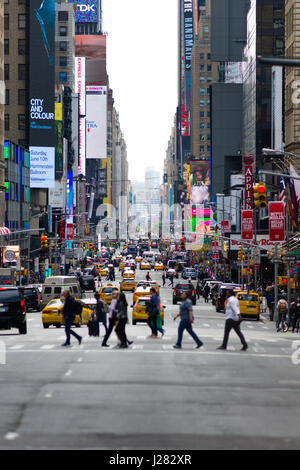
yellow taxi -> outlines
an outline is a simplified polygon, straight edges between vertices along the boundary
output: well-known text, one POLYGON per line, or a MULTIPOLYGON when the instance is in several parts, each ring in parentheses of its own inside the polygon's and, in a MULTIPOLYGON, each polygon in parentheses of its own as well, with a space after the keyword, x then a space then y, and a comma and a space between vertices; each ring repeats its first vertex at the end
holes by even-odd
POLYGON ((255 292, 239 291, 236 294, 236 298, 238 299, 239 303, 241 317, 246 318, 256 318, 259 322, 260 316, 260 299, 259 294, 255 292))
POLYGON ((135 279, 135 272, 131 270, 127 269, 123 271, 122 275, 123 279, 135 279))
POLYGON ((139 263, 143 261, 143 258, 140 256, 136 256, 135 261, 139 263))
MULTIPOLYGON (((142 296, 144 297, 139 297, 135 303, 134 304, 132 314, 132 323, 134 326, 138 322, 147 322, 148 318, 148 314, 146 311, 147 304, 148 304, 150 300, 150 296, 142 296)), ((164 324, 164 308, 162 304, 160 306, 160 313, 162 324, 164 324)))
MULTIPOLYGON (((50 325, 53 325, 59 328, 64 325, 63 312, 64 303, 64 299, 61 299, 52 299, 45 307, 42 311, 42 322, 44 328, 49 328, 50 325)), ((86 305, 79 299, 74 299, 82 304, 82 311, 81 315, 76 315, 75 319, 73 324, 77 327, 79 327, 83 324, 87 324, 93 312, 93 310, 86 305)))
POLYGON ((106 304, 110 305, 112 301, 112 296, 113 292, 115 292, 120 293, 120 289, 116 286, 109 285, 105 286, 102 286, 99 293, 101 300, 103 300, 106 304))
POLYGON ((154 265, 154 269, 155 271, 164 270, 165 267, 163 263, 161 262, 156 262, 154 265))
POLYGON ((99 274, 102 276, 107 276, 109 271, 107 267, 104 267, 102 266, 99 271, 99 274))
POLYGON ((136 287, 136 282, 134 278, 123 278, 123 279, 120 283, 120 290, 123 291, 130 291, 134 292, 134 291, 136 287))
POLYGON ((149 262, 144 260, 145 261, 141 261, 140 264, 140 270, 151 270, 151 266, 149 262))
POLYGON ((122 260, 119 265, 119 271, 122 271, 124 269, 125 265, 125 261, 123 260, 122 260))

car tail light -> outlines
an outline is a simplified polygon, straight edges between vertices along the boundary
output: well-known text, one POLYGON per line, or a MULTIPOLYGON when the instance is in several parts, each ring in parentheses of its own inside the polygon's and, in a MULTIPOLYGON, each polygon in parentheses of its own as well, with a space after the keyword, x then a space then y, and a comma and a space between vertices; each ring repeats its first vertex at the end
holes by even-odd
POLYGON ((21 312, 24 313, 25 313, 25 304, 24 300, 21 300, 20 302, 21 312))
POLYGON ((174 289, 173 293, 176 294, 176 289, 174 289))
POLYGON ((194 289, 192 292, 192 295, 194 295, 194 289))

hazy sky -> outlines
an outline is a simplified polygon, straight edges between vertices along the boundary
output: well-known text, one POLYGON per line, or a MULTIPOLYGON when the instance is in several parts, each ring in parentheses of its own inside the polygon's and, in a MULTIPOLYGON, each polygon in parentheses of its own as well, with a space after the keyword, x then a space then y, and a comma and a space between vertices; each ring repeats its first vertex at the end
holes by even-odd
POLYGON ((110 85, 114 92, 115 106, 119 112, 121 128, 124 134, 127 145, 129 166, 129 179, 134 180, 144 180, 145 168, 151 166, 162 172, 167 146, 176 109, 177 97, 177 0, 103 0, 103 30, 108 33, 107 44, 107 63, 110 85))

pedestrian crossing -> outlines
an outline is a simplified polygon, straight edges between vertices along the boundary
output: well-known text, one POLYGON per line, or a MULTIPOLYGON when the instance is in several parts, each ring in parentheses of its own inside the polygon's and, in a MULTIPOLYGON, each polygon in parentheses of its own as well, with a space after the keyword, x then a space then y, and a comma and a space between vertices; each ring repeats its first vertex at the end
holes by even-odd
MULTIPOLYGON (((177 340, 177 332, 155 339, 151 339, 146 335, 141 335, 134 337, 129 337, 135 342, 125 351, 139 352, 159 352, 163 353, 167 351, 176 353, 173 347, 177 340)), ((263 338, 259 340, 249 341, 249 352, 254 355, 278 355, 278 357, 290 357, 293 351, 289 341, 273 344, 277 341, 269 338, 263 338)), ((63 353, 61 346, 61 341, 65 337, 56 337, 57 342, 42 344, 35 341, 29 341, 18 344, 6 344, 6 353, 23 352, 21 353, 32 352, 38 352, 51 353, 58 352, 63 353)), ((75 340, 67 350, 72 351, 76 350, 80 351, 84 350, 85 353, 93 352, 112 351, 124 351, 119 349, 115 339, 112 339, 110 348, 101 348, 101 338, 84 337, 82 345, 80 347, 75 340)), ((216 352, 216 348, 222 343, 223 336, 212 336, 203 334, 198 336, 202 339, 204 346, 198 351, 216 352)), ((196 352, 194 340, 188 335, 184 335, 181 350, 185 350, 191 352, 196 352)), ((231 335, 227 349, 228 352, 235 352, 240 351, 241 347, 239 340, 233 335, 231 335)))

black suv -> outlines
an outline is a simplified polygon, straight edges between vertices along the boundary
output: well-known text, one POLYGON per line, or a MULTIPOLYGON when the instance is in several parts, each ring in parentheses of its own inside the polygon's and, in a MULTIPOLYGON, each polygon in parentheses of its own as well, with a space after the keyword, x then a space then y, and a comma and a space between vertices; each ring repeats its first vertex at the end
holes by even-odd
POLYGON ((194 285, 190 283, 177 283, 173 291, 173 305, 177 304, 178 301, 182 301, 181 296, 182 292, 186 292, 188 296, 192 301, 193 305, 196 305, 196 293, 194 285))
POLYGON ((40 306, 39 297, 39 293, 37 288, 33 286, 21 286, 23 287, 19 287, 19 289, 25 301, 26 308, 27 312, 30 309, 34 311, 38 312, 41 310, 40 306))
POLYGON ((20 290, 16 287, 0 287, 0 329, 6 329, 17 328, 20 334, 27 334, 26 311, 26 307, 24 298, 20 290))
POLYGON ((79 278, 80 286, 83 292, 84 291, 96 291, 96 287, 95 282, 93 275, 89 275, 85 274, 87 275, 83 275, 79 278))

